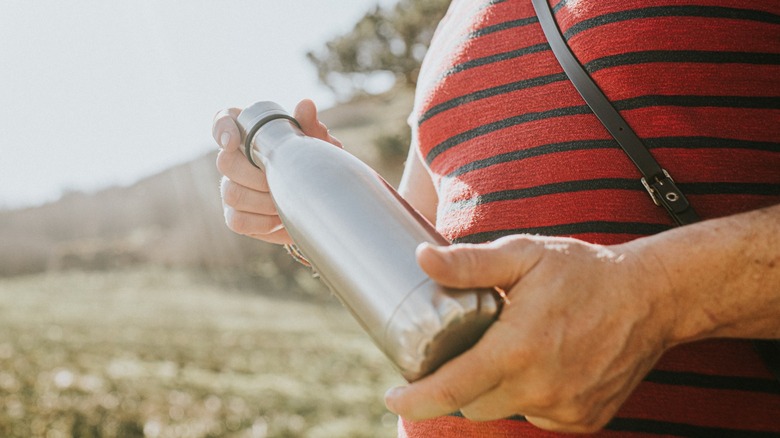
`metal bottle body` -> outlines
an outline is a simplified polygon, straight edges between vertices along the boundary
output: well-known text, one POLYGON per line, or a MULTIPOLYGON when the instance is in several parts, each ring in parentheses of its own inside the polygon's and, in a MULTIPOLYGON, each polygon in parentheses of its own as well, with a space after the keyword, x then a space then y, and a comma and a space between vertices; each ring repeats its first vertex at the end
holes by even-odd
MULTIPOLYGON (((263 124, 249 140, 247 150, 249 159, 264 170, 280 216, 289 234, 328 286, 339 298, 381 349, 410 381, 418 379, 475 343, 500 312, 501 299, 493 289, 451 290, 434 283, 416 263, 415 250, 422 241, 443 245, 448 244, 423 217, 404 201, 390 185, 368 166, 349 153, 320 140, 305 136, 290 119, 274 119, 263 124)), ((242 126, 251 136, 254 127, 242 126)), ((262 109, 267 109, 269 103, 263 103, 262 109)))

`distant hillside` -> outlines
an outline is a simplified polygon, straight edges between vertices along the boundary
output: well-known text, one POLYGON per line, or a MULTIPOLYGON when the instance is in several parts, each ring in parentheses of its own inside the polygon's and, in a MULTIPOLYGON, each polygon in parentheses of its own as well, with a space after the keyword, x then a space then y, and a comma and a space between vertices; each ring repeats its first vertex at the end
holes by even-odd
POLYGON ((413 93, 407 89, 378 96, 367 96, 355 98, 352 102, 342 104, 322 112, 321 117, 333 133, 344 145, 345 149, 370 165, 396 187, 399 180, 408 148, 409 138, 407 120, 413 106, 413 93), (402 150, 396 150, 400 146, 402 150))
MULTIPOLYGON (((52 270, 79 269, 111 269, 133 264, 147 263, 203 269, 218 273, 237 269, 269 279, 277 287, 286 287, 286 282, 294 281, 297 269, 280 248, 233 234, 224 225, 218 187, 219 175, 214 166, 216 151, 189 162, 172 168, 127 187, 112 187, 93 194, 72 193, 55 202, 38 207, 0 212, 0 275, 15 275, 52 270)), ((411 108, 412 93, 395 91, 381 96, 365 96, 322 112, 322 118, 349 151, 370 164, 393 184, 397 184, 404 158, 397 150, 397 143, 405 140, 405 120, 411 108)))

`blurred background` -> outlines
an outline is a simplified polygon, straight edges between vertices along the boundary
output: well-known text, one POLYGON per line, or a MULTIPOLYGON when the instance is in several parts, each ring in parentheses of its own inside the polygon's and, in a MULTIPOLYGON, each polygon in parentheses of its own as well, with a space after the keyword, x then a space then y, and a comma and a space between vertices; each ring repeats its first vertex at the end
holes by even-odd
POLYGON ((257 100, 275 100, 290 110, 302 98, 311 97, 319 104, 323 119, 348 150, 378 170, 392 184, 398 183, 409 140, 407 123, 418 67, 448 0, 406 0, 186 1, 9 0, 0 2, 0 256, 0 437, 394 437, 397 419, 383 407, 382 393, 402 380, 333 296, 280 248, 231 233, 224 225, 211 129, 212 116, 221 108, 247 105, 257 100))

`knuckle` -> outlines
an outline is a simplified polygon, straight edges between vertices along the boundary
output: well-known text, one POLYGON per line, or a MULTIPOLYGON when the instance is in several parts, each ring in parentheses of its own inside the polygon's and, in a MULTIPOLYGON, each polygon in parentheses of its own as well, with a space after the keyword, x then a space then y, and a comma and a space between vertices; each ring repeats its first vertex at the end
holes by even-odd
POLYGON ((238 152, 225 152, 223 151, 218 154, 217 161, 217 168, 221 174, 230 178, 231 177, 236 176, 239 172, 239 159, 244 156, 238 152))
POLYGON ((236 207, 240 206, 242 202, 244 197, 244 191, 246 190, 237 184, 232 183, 230 184, 226 184, 223 193, 223 203, 229 206, 236 207))
POLYGON ((238 117, 240 114, 242 110, 241 108, 231 107, 225 110, 230 117, 235 121, 238 117))
POLYGON ((217 142, 219 142, 219 136, 224 132, 231 129, 235 125, 235 121, 231 115, 228 110, 219 110, 214 116, 212 122, 212 135, 217 142))
POLYGON ((212 119, 214 124, 215 123, 222 118, 226 116, 229 116, 229 109, 225 108, 218 110, 214 115, 212 119))
POLYGON ((456 263, 456 268, 452 271, 458 283, 465 284, 469 284, 472 279, 479 270, 480 258, 479 252, 475 250, 475 246, 468 244, 463 244, 451 247, 452 261, 456 263))
POLYGON ((523 239, 523 235, 506 235, 508 236, 503 236, 489 243, 491 245, 500 248, 508 245, 509 246, 516 244, 519 241, 523 239))
POLYGON ((548 389, 541 389, 530 394, 528 398, 529 404, 538 409, 543 410, 549 410, 553 408, 559 404, 559 398, 556 393, 548 389))
POLYGON ((247 216, 239 212, 231 211, 226 217, 226 223, 228 228, 232 231, 239 234, 249 234, 247 216))
POLYGON ((216 140, 219 131, 218 127, 219 127, 220 120, 225 116, 225 110, 218 110, 214 115, 212 119, 212 135, 216 140))
POLYGON ((281 222, 279 216, 270 216, 258 215, 239 211, 229 208, 231 214, 226 214, 226 222, 229 229, 236 233, 255 237, 260 236, 265 236, 273 232, 281 222))
POLYGON ((438 405, 443 407, 443 408, 454 412, 460 408, 460 403, 459 398, 453 388, 445 385, 446 386, 440 386, 433 394, 434 400, 438 405))
POLYGON ((528 236, 520 235, 516 235, 514 236, 506 236, 494 242, 496 245, 498 250, 506 257, 513 259, 525 256, 528 252, 535 251, 539 246, 537 241, 529 238, 528 236))
POLYGON ((216 164, 217 168, 222 175, 227 175, 231 169, 233 160, 230 154, 224 151, 220 151, 218 155, 217 154, 217 159, 216 164))
POLYGON ((460 274, 463 276, 463 280, 470 283, 472 278, 478 273, 480 262, 480 257, 478 251, 466 251, 464 253, 464 257, 465 269, 460 270, 460 274))

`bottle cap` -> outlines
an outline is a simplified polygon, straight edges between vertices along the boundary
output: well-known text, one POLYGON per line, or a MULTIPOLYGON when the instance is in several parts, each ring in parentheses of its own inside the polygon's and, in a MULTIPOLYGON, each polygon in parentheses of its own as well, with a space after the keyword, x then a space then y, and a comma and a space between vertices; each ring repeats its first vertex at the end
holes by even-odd
POLYGON ((244 141, 244 152, 248 159, 257 167, 259 167, 254 161, 251 152, 251 146, 254 135, 261 127, 272 120, 281 119, 287 119, 293 122, 300 128, 300 124, 282 108, 279 104, 269 101, 259 101, 242 110, 237 119, 238 126, 244 141))

